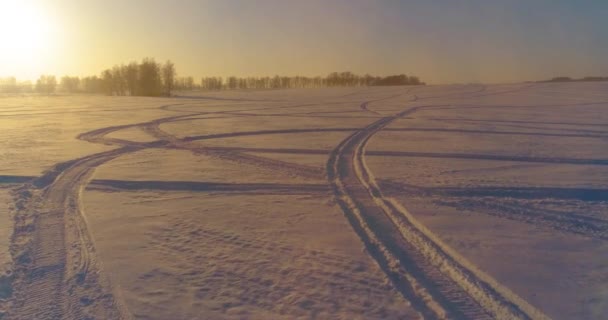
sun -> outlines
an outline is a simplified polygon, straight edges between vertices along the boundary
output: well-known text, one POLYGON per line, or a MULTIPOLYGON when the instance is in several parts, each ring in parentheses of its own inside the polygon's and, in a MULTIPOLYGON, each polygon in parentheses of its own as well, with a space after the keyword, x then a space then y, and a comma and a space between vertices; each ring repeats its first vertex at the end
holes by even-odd
POLYGON ((56 39, 54 39, 55 27, 41 4, 30 0, 0 0, 0 75, 6 75, 7 72, 12 71, 16 75, 28 73, 32 68, 43 66, 48 59, 52 48, 55 44, 56 39))

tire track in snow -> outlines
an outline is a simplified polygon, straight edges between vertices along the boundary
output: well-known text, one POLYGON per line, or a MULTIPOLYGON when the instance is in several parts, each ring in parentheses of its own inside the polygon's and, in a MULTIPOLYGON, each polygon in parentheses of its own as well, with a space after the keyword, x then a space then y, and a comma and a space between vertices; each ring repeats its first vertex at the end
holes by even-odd
POLYGON ((283 161, 244 153, 237 149, 232 150, 228 149, 208 147, 191 143, 195 141, 210 139, 257 135, 272 134, 300 133, 305 132, 326 132, 343 131, 350 132, 357 129, 351 128, 325 129, 304 129, 282 130, 268 130, 205 135, 192 137, 187 137, 181 139, 166 132, 160 129, 161 122, 152 122, 144 125, 144 131, 153 136, 163 141, 170 143, 172 147, 179 149, 188 150, 195 153, 213 157, 241 164, 246 164, 270 169, 288 174, 314 179, 324 179, 325 175, 324 171, 320 168, 283 161))
POLYGON ((573 213, 566 211, 560 211, 543 208, 536 208, 504 200, 493 198, 483 198, 457 199, 446 197, 434 201, 438 205, 454 207, 460 210, 470 210, 481 209, 479 211, 485 214, 515 221, 531 224, 538 227, 550 228, 564 232, 581 235, 586 237, 604 241, 608 240, 608 220, 573 213))
MULTIPOLYGON (((99 316, 105 319, 131 319, 130 315, 118 291, 113 288, 108 278, 103 275, 101 263, 96 259, 94 242, 88 230, 86 219, 82 212, 81 193, 90 181, 95 168, 120 156, 150 147, 167 147, 166 143, 183 143, 158 128, 160 124, 188 117, 204 115, 207 111, 163 118, 142 123, 101 128, 80 134, 77 138, 89 142, 120 146, 119 148, 58 164, 37 179, 13 192, 17 206, 11 252, 16 261, 12 284, 12 301, 7 316, 13 319, 88 319, 99 316), (137 127, 163 140, 144 143, 106 137, 109 133, 137 127)), ((276 167, 277 160, 269 164, 276 167)), ((244 159, 252 161, 253 156, 244 159)))
POLYGON ((364 243, 369 252, 396 287, 425 317, 436 318, 468 318, 475 319, 486 318, 509 319, 546 319, 544 315, 508 289, 502 286, 444 244, 395 201, 383 196, 365 162, 365 147, 372 136, 393 121, 425 107, 412 107, 394 116, 383 118, 343 140, 331 153, 327 164, 328 178, 338 202, 354 229, 364 243))
MULTIPOLYGON (((181 144, 185 148, 192 147, 157 128, 162 123, 209 113, 193 112, 184 115, 169 117, 138 124, 103 128, 82 134, 78 138, 90 142, 122 146, 116 149, 59 164, 31 185, 14 192, 18 209, 11 250, 16 262, 14 287, 15 291, 13 305, 8 315, 16 319, 37 319, 86 318, 90 315, 100 315, 104 318, 126 319, 130 317, 118 293, 103 275, 102 266, 95 256, 94 242, 88 231, 86 221, 81 208, 81 192, 88 183, 95 168, 117 157, 146 148, 157 147, 170 147, 167 143, 181 144), (138 127, 162 137, 161 141, 146 143, 104 137, 109 133, 133 127, 138 127), (44 188, 42 194, 35 189, 44 188)), ((391 234, 385 237, 374 235, 377 225, 370 226, 358 217, 348 217, 370 251, 377 250, 375 255, 381 266, 403 294, 411 299, 424 315, 431 317, 446 317, 452 315, 482 315, 475 305, 467 302, 466 295, 442 292, 443 288, 456 290, 446 277, 432 271, 421 255, 410 257, 404 255, 395 260, 393 250, 415 253, 420 248, 406 241, 400 240, 387 244, 386 240, 400 239, 400 230, 393 224, 391 234), (404 271, 401 259, 408 259, 415 264, 404 271), (360 223, 359 230, 354 222, 360 223)), ((344 167, 347 154, 362 154, 368 138, 398 116, 381 119, 368 127, 353 134, 339 146, 340 152, 331 154, 330 159, 337 161, 334 174, 344 167)), ((366 192, 375 197, 373 179, 364 183, 365 164, 362 159, 360 163, 350 161, 350 169, 356 168, 354 177, 360 181, 356 201, 361 201, 366 192)), ((344 210, 351 208, 357 214, 348 200, 352 195, 351 190, 346 188, 339 201, 344 210)), ((340 179, 336 179, 335 192, 339 192, 340 179)), ((213 135, 205 137, 194 137, 211 139, 219 137, 213 135)), ((274 162, 268 165, 276 169, 278 163, 274 162)), ((347 184, 349 188, 358 184, 347 184)))
MULTIPOLYGON (((92 155, 70 162, 68 167, 57 174, 53 169, 46 174, 57 176, 42 192, 37 194, 33 188, 25 187, 15 194, 16 201, 22 208, 16 214, 16 222, 11 249, 12 254, 16 258, 13 302, 8 314, 10 319, 87 319, 94 315, 109 319, 126 319, 131 318, 121 301, 117 299, 108 279, 103 276, 101 263, 95 257, 94 243, 88 231, 86 220, 82 211, 81 194, 96 167, 121 155, 138 150, 134 147, 125 147, 92 155)), ((42 180, 53 179, 42 176, 42 180)))
MULTIPOLYGON (((7 314, 10 319, 90 319, 96 317, 107 319, 130 319, 131 316, 121 297, 121 293, 112 286, 109 279, 103 275, 101 262, 96 259, 94 242, 88 230, 86 218, 82 212, 81 196, 95 169, 99 166, 113 159, 155 145, 148 143, 140 143, 119 139, 105 138, 109 133, 128 128, 137 127, 143 124, 134 124, 102 128, 81 134, 77 138, 86 141, 111 145, 122 145, 118 148, 58 164, 31 183, 13 191, 16 205, 14 234, 11 243, 11 253, 15 262, 12 285, 13 291, 12 302, 7 314)), ((175 116, 161 119, 167 121, 185 116, 175 116)))

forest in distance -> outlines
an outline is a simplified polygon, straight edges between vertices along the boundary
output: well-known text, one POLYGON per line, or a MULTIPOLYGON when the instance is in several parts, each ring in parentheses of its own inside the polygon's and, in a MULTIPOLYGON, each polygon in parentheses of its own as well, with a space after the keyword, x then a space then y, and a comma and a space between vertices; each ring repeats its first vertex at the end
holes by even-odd
POLYGON ((408 76, 404 74, 384 76, 360 75, 348 71, 342 72, 333 72, 324 77, 291 76, 239 77, 234 76, 226 77, 203 77, 197 82, 192 76, 178 77, 174 63, 170 61, 159 63, 152 58, 145 58, 140 63, 136 62, 114 66, 113 68, 102 71, 100 75, 82 77, 72 76, 64 76, 58 79, 55 75, 41 75, 35 83, 28 81, 20 82, 14 77, 0 78, 0 93, 29 93, 52 94, 58 91, 66 93, 80 93, 101 94, 123 96, 127 95, 136 96, 170 96, 174 90, 223 90, 246 89, 277 89, 300 88, 341 87, 372 86, 414 85, 426 85, 416 76, 408 76))
POLYGON ((551 79, 547 80, 537 81, 540 83, 562 82, 599 82, 608 81, 608 77, 596 76, 588 76, 581 78, 573 78, 565 76, 561 76, 559 77, 555 77, 551 79))

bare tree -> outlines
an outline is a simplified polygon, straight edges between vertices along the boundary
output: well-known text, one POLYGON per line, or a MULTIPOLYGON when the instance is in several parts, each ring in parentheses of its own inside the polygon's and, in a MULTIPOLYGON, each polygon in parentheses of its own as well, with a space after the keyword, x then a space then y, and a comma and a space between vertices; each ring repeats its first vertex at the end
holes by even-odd
POLYGON ((97 76, 92 76, 90 77, 84 77, 81 81, 82 88, 84 92, 91 93, 103 93, 103 88, 102 79, 101 79, 97 76))
POLYGON ((36 91, 40 93, 43 93, 49 95, 52 93, 54 93, 56 89, 57 83, 55 76, 53 76, 41 75, 39 79, 37 80, 36 85, 36 91))
POLYGON ((139 94, 143 96, 160 96, 162 92, 162 82, 160 70, 160 66, 157 64, 153 58, 145 58, 139 65, 138 76, 138 80, 139 94))
POLYGON ((112 70, 112 84, 113 90, 116 94, 117 95, 122 96, 126 94, 126 87, 127 85, 125 76, 122 71, 122 68, 118 66, 114 66, 112 70))
POLYGON ((138 94, 137 90, 138 88, 138 65, 136 62, 132 62, 127 65, 123 65, 121 68, 122 72, 125 82, 126 86, 126 90, 133 96, 138 94))
POLYGON ((174 63, 169 60, 162 66, 162 74, 164 94, 167 96, 171 96, 171 93, 174 87, 176 74, 174 63))
POLYGON ((60 84, 61 90, 62 90, 69 93, 74 93, 79 91, 80 83, 80 78, 78 77, 63 76, 61 79, 60 84))
POLYGON ((114 84, 112 71, 109 69, 103 71, 101 77, 102 89, 105 94, 109 95, 113 95, 114 91, 114 84))
POLYGON ((227 85, 228 89, 237 89, 238 83, 237 78, 234 76, 232 76, 227 79, 227 85))
POLYGON ((189 90, 193 90, 194 88, 194 81, 193 77, 189 76, 184 79, 184 85, 185 89, 189 90))
MULTIPOLYGON (((67 91, 77 90, 81 86, 83 91, 91 93, 105 93, 109 95, 125 95, 158 96, 162 95, 170 96, 174 90, 192 90, 196 89, 211 90, 234 89, 266 89, 297 88, 373 86, 398 85, 426 85, 418 77, 402 74, 383 77, 366 74, 362 76, 349 71, 339 72, 333 72, 324 77, 289 76, 259 77, 238 77, 232 76, 225 79, 221 77, 201 77, 200 85, 191 77, 183 77, 177 78, 175 64, 169 60, 162 65, 155 62, 154 58, 144 58, 141 63, 133 62, 127 65, 116 66, 103 72, 100 78, 96 76, 83 78, 79 85, 69 82, 77 79, 66 77, 62 78, 62 88, 67 91)), ((9 85, 2 85, 0 80, 0 90, 6 91, 9 85)), ((47 88, 41 85, 36 88, 47 88)), ((38 89, 45 92, 45 89, 38 89)))
POLYGON ((16 78, 14 77, 10 77, 6 78, 1 78, 0 81, 0 92, 3 93, 15 93, 19 91, 19 89, 16 78))

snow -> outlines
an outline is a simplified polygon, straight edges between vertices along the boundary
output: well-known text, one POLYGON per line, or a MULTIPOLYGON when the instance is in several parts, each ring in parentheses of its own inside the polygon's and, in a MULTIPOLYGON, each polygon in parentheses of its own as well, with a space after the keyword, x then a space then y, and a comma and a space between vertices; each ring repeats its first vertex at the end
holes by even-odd
MULTIPOLYGON (((450 310, 450 295, 441 300, 428 281, 447 278, 459 292, 466 292, 487 309, 503 310, 502 299, 514 303, 527 313, 558 319, 598 319, 608 312, 607 280, 608 230, 608 86, 604 83, 563 83, 555 84, 463 85, 446 86, 269 90, 189 93, 187 97, 161 98, 74 96, 0 98, 1 167, 0 178, 0 271, 12 269, 9 251, 13 214, 17 214, 10 191, 20 185, 14 179, 40 176, 62 162, 85 157, 73 185, 94 246, 94 267, 107 277, 113 299, 135 317, 144 319, 240 318, 409 318, 450 310), (441 266, 444 275, 419 278, 414 271, 403 278, 417 285, 411 292, 399 286, 401 280, 389 279, 378 255, 370 254, 370 243, 353 229, 352 214, 371 217, 373 212, 410 216, 390 218, 401 228, 421 235, 394 241, 410 241, 431 263, 421 269, 441 266), (328 159, 334 159, 336 175, 328 177, 328 159), (400 118, 386 118, 413 107, 418 107, 400 118), (337 148, 344 140, 360 143, 349 147, 337 148), (459 278, 470 271, 474 280, 459 278), (485 284, 499 291, 493 297, 485 284)), ((389 269, 398 272, 411 271, 392 250, 378 225, 366 223, 367 233, 393 262, 389 269)))

